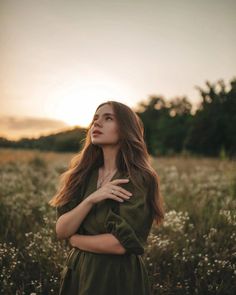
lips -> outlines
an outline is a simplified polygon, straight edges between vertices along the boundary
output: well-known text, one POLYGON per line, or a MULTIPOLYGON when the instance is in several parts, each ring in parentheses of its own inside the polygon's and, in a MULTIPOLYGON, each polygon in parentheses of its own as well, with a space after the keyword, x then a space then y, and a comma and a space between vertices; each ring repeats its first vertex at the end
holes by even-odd
POLYGON ((98 130, 95 130, 91 133, 94 134, 102 134, 102 132, 98 130))

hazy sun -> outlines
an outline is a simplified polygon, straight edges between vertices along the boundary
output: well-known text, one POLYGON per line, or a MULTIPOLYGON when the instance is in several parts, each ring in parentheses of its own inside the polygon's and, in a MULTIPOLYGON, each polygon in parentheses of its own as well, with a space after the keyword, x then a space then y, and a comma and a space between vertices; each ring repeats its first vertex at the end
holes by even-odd
POLYGON ((87 127, 91 121, 93 117, 95 111, 98 105, 103 102, 109 100, 113 100, 124 101, 128 99, 123 95, 127 94, 127 89, 125 89, 113 81, 107 80, 101 84, 101 81, 97 82, 84 83, 74 83, 74 85, 64 85, 64 89, 61 88, 57 90, 49 100, 47 107, 51 117, 62 120, 71 126, 78 125, 83 127, 87 127))

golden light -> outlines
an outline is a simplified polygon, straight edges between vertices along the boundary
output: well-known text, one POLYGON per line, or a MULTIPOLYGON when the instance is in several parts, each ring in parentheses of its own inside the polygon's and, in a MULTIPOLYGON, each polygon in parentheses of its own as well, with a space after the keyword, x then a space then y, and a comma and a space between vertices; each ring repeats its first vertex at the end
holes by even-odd
POLYGON ((87 127, 92 119, 97 106, 101 103, 107 100, 112 100, 125 101, 128 92, 124 85, 120 85, 116 82, 110 79, 106 79, 105 81, 94 81, 88 82, 82 81, 78 82, 74 81, 73 85, 64 85, 64 87, 56 90, 51 96, 48 101, 47 107, 46 114, 52 118, 62 120, 71 126, 78 125, 83 127, 87 127))

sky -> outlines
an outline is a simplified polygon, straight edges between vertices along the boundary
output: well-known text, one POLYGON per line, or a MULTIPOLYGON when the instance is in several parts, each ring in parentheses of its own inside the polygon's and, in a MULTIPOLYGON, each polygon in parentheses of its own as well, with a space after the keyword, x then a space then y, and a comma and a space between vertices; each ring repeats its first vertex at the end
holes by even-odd
POLYGON ((206 89, 206 80, 215 83, 222 78, 227 85, 235 76, 236 62, 235 56, 236 48, 236 0, 201 0, 197 1, 185 0, 144 0, 103 0, 97 1, 63 0, 0 0, 0 135, 10 139, 18 139, 22 137, 36 137, 78 126, 87 127, 92 118, 96 108, 100 103, 110 99, 120 101, 135 109, 141 101, 146 101, 152 95, 161 96, 168 100, 178 97, 186 97, 195 107, 201 99, 196 86, 206 89))

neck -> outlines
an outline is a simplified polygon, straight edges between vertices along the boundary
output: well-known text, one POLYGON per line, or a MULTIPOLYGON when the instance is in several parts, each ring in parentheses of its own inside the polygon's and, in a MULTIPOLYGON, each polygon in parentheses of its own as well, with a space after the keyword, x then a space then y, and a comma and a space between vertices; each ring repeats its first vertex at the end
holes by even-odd
POLYGON ((107 147, 103 147, 104 166, 103 168, 105 172, 111 172, 115 170, 117 168, 116 163, 116 158, 118 151, 118 149, 117 148, 107 147))

